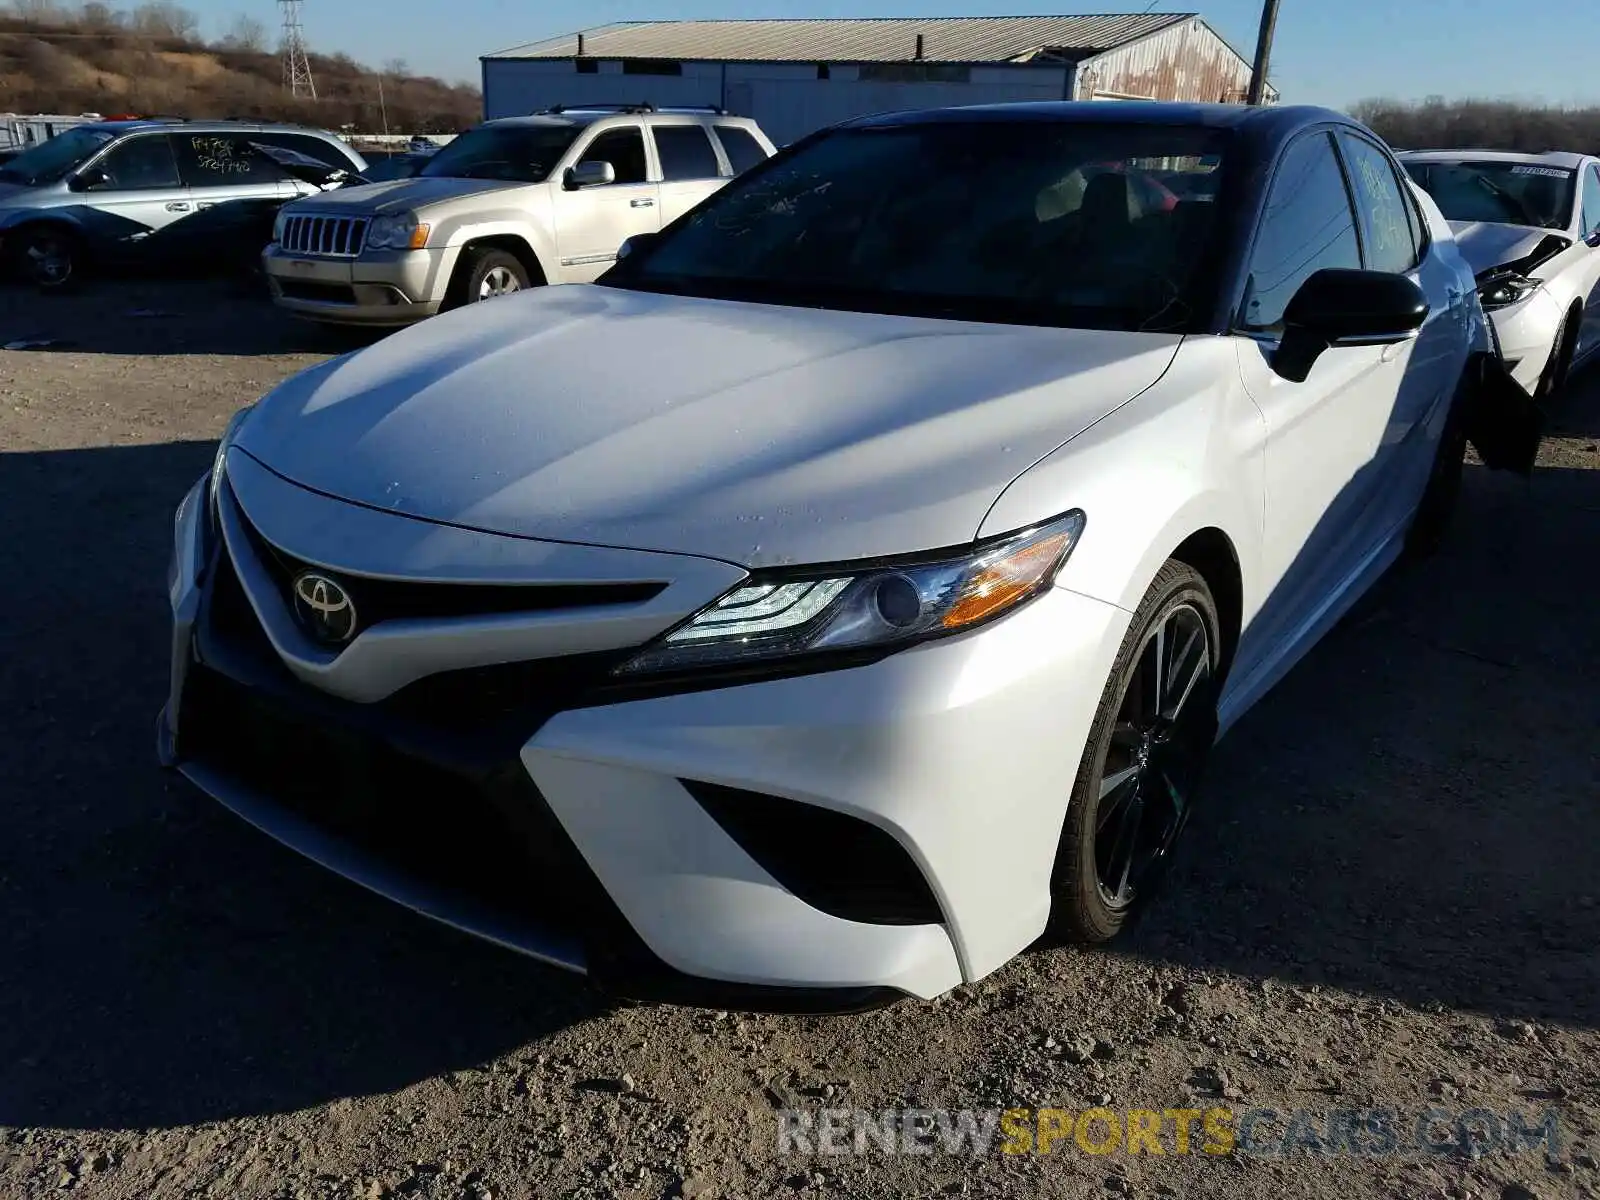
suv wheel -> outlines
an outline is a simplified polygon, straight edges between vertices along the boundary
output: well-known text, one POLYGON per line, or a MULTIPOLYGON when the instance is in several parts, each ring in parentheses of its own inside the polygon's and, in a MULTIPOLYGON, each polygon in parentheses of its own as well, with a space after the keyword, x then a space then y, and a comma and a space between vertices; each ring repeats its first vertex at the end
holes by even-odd
POLYGON ((527 289, 530 285, 529 274, 520 261, 509 252, 491 247, 467 249, 458 265, 449 308, 488 300, 527 289))

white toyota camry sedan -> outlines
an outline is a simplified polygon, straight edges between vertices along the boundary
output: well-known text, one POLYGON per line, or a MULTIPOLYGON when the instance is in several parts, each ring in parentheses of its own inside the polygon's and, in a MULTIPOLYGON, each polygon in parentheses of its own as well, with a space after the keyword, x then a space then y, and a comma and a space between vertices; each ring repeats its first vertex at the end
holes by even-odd
POLYGON ((1210 748, 1402 553, 1436 539, 1453 504, 1467 437, 1495 464, 1517 465, 1493 410, 1494 363, 1472 276, 1440 215, 1368 130, 1325 109, 1096 104, 983 107, 860 120, 799 141, 628 253, 598 284, 545 289, 430 321, 293 377, 236 418, 176 518, 171 689, 159 724, 162 759, 245 819, 309 857, 412 908, 637 996, 769 1008, 848 1009, 905 994, 926 998, 989 974, 1046 933, 1104 942, 1147 900, 1188 817, 1210 748))
POLYGON ((1441 150, 1400 154, 1398 159, 1418 184, 1428 191, 1450 223, 1461 251, 1477 275, 1481 300, 1494 326, 1507 367, 1523 388, 1543 398, 1559 391, 1571 370, 1600 349, 1600 158, 1570 153, 1529 154, 1491 151, 1441 150))

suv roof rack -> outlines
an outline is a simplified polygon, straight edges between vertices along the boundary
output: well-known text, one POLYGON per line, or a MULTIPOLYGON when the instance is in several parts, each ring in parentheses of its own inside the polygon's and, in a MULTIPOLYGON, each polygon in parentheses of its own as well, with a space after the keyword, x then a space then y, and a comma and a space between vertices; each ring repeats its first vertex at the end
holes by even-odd
POLYGON ((559 115, 570 112, 605 111, 633 114, 652 113, 658 111, 654 104, 647 102, 633 103, 602 103, 558 104, 538 111, 535 115, 559 115))

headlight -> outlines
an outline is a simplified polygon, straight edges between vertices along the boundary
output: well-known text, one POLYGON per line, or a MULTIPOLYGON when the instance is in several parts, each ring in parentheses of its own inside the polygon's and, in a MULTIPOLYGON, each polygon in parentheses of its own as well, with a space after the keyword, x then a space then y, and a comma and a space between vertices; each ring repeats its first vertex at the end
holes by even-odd
POLYGON ((288 215, 283 208, 279 208, 275 219, 272 232, 272 243, 281 245, 288 215))
POLYGON ((1491 279, 1480 285, 1479 292, 1482 305, 1487 311, 1507 307, 1524 299, 1540 286, 1542 281, 1513 273, 1509 273, 1491 279))
POLYGON ((420 249, 426 246, 431 226, 420 222, 414 212, 404 211, 399 213, 378 215, 367 226, 366 247, 380 249, 420 249))
POLYGON ((221 485, 224 474, 226 453, 243 421, 256 406, 252 404, 242 408, 233 415, 225 429, 216 449, 210 474, 208 502, 208 519, 214 519, 221 485))
POLYGON ((627 675, 734 665, 822 652, 894 647, 969 630, 1019 607, 1049 587, 1081 535, 1086 519, 1079 510, 1060 519, 989 544, 968 554, 935 562, 879 566, 852 572, 795 572, 747 581, 669 632, 616 670, 627 675))

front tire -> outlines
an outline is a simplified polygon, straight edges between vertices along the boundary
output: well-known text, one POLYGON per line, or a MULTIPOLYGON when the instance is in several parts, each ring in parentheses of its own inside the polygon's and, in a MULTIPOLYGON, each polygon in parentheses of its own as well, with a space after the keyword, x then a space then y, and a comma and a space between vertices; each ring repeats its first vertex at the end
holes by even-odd
POLYGON ((53 292, 66 290, 77 281, 83 265, 81 246, 70 232, 49 227, 21 231, 16 240, 16 263, 24 278, 42 290, 53 292))
POLYGON ((1052 926, 1057 934, 1078 942, 1104 943, 1116 936, 1153 890, 1187 821, 1216 733, 1221 671, 1221 636, 1216 603, 1202 575, 1186 564, 1171 560, 1163 566, 1134 615, 1102 695, 1069 802, 1053 878, 1052 926))
POLYGON ((1555 342, 1552 347, 1550 358, 1539 380, 1535 394, 1536 398, 1542 401, 1552 397, 1564 387, 1569 373, 1578 331, 1579 318, 1569 313, 1558 331, 1555 342))
POLYGON ((455 274, 447 307, 452 308, 505 296, 527 289, 531 284, 529 272, 515 256, 506 251, 492 247, 474 247, 464 252, 455 274))

